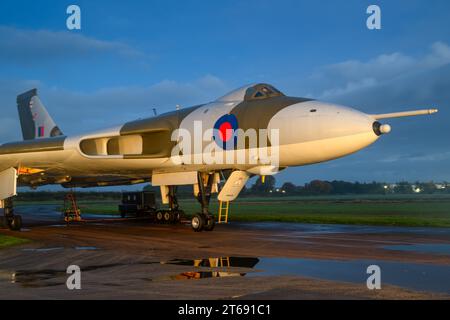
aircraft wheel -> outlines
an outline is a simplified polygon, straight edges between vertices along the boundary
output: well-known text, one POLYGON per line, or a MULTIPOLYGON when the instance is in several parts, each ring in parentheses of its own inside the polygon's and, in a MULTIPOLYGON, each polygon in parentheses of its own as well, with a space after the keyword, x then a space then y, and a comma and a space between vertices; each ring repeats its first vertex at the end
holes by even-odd
POLYGON ((158 211, 156 214, 156 220, 158 223, 162 223, 164 215, 163 214, 161 211, 158 211))
POLYGON ((22 219, 20 215, 15 215, 10 222, 9 226, 11 230, 16 231, 20 231, 22 226, 22 219))
POLYGON ((194 231, 196 232, 200 232, 202 231, 205 224, 205 221, 203 215, 197 214, 195 214, 192 219, 191 221, 191 225, 194 231))
POLYGON ((167 211, 165 212, 164 213, 164 222, 166 223, 170 223, 172 219, 172 215, 171 212, 167 211))
POLYGON ((206 219, 206 223, 204 227, 204 230, 207 231, 213 231, 213 230, 215 226, 215 221, 213 216, 207 216, 206 219))

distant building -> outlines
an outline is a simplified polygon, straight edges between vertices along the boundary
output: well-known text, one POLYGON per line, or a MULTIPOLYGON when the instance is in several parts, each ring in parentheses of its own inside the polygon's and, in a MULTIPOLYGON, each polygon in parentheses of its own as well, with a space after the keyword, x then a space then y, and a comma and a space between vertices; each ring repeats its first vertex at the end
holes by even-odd
POLYGON ((443 190, 447 188, 447 184, 445 183, 436 183, 435 186, 437 190, 443 190))
POLYGON ((394 193, 396 188, 397 188, 398 184, 392 183, 390 184, 385 184, 383 187, 385 191, 386 192, 390 192, 394 193))

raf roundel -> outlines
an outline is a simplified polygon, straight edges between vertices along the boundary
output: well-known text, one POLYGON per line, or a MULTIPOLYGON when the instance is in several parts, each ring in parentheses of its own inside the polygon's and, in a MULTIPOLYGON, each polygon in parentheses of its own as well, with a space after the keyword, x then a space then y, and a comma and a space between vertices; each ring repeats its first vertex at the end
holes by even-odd
POLYGON ((232 114, 227 114, 220 117, 216 122, 214 126, 214 139, 218 146, 225 150, 234 149, 237 144, 237 140, 236 131, 238 128, 238 122, 236 116, 232 114))

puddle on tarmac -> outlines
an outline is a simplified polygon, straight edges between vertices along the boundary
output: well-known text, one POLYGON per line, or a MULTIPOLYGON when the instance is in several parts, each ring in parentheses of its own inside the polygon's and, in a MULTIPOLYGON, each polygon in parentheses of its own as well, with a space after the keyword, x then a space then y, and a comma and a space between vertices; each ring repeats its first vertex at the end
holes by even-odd
MULTIPOLYGON (((28 288, 38 288, 62 285, 65 285, 67 278, 70 275, 64 270, 45 269, 36 271, 32 270, 21 270, 13 272, 7 272, 0 270, 0 280, 5 280, 11 283, 15 284, 19 284, 23 287, 28 288)), ((82 272, 87 272, 101 269, 112 268, 125 265, 118 263, 116 264, 109 264, 98 266, 90 266, 82 268, 81 269, 82 272)))
MULTIPOLYGON (((22 249, 22 251, 27 252, 38 252, 42 253, 56 251, 66 249, 63 247, 52 247, 48 248, 26 248, 22 249)), ((73 248, 76 250, 81 251, 85 250, 88 251, 102 250, 100 248, 93 246, 78 246, 73 248)))
POLYGON ((99 248, 92 246, 78 246, 80 247, 75 247, 75 250, 86 250, 90 251, 93 250, 91 251, 99 250, 99 248))
POLYGON ((62 247, 55 247, 51 248, 26 248, 22 249, 22 251, 29 252, 49 252, 54 251, 61 250, 65 249, 62 247))
POLYGON ((10 275, 10 283, 17 283, 26 288, 35 288, 56 286, 61 285, 65 283, 65 281, 57 282, 56 279, 60 277, 64 277, 67 276, 66 272, 61 271, 49 270, 43 270, 39 271, 16 271, 10 275))
POLYGON ((209 271, 190 271, 169 277, 173 280, 209 278, 213 277, 242 276, 252 277, 259 276, 300 276, 335 281, 341 281, 359 283, 365 286, 368 276, 367 267, 371 265, 378 265, 381 269, 382 283, 394 285, 415 290, 441 292, 450 294, 450 267, 445 265, 422 264, 394 262, 371 260, 322 260, 287 258, 263 258, 224 257, 193 260, 173 260, 164 263, 177 265, 190 266, 196 268, 207 267, 216 269, 209 271), (249 271, 241 269, 234 272, 233 268, 247 268, 249 271))
MULTIPOLYGON (((367 268, 371 265, 378 265, 381 270, 382 285, 388 284, 421 291, 441 292, 450 294, 450 267, 446 265, 424 264, 394 262, 371 260, 323 260, 288 258, 225 257, 201 259, 178 259, 166 261, 154 261, 130 263, 120 263, 96 266, 81 267, 82 272, 86 272, 108 268, 137 266, 158 264, 185 267, 186 271, 170 275, 149 275, 141 280, 148 281, 158 281, 234 277, 287 276, 294 276, 314 278, 326 280, 350 282, 365 286, 368 277, 367 268)), ((18 271, 11 273, 0 272, 0 278, 6 279, 5 275, 11 278, 10 282, 17 283, 29 287, 38 287, 56 285, 64 285, 67 275, 65 271, 57 270, 44 270, 42 271, 18 271), (54 282, 58 277, 59 283, 54 282)))
POLYGON ((423 264, 394 262, 371 260, 336 261, 331 260, 298 259, 278 258, 261 259, 257 267, 265 271, 255 275, 271 276, 284 275, 292 275, 338 281, 344 281, 348 282, 359 283, 365 286, 368 276, 367 271, 367 267, 371 265, 378 265, 381 270, 381 274, 382 284, 389 284, 420 291, 426 291, 450 293, 450 267, 447 265, 423 264))
POLYGON ((202 267, 203 268, 212 268, 215 270, 189 271, 167 277, 161 277, 160 280, 166 279, 175 280, 184 280, 212 278, 227 277, 242 277, 247 275, 247 272, 240 271, 231 271, 230 268, 251 269, 250 272, 254 272, 254 268, 260 260, 258 258, 248 257, 220 257, 218 258, 192 259, 176 259, 165 262, 161 262, 161 264, 184 266, 190 266, 196 268, 202 267))
POLYGON ((420 253, 427 253, 441 255, 450 255, 450 244, 414 244, 410 245, 394 245, 384 246, 383 248, 385 249, 399 251, 404 251, 420 253))

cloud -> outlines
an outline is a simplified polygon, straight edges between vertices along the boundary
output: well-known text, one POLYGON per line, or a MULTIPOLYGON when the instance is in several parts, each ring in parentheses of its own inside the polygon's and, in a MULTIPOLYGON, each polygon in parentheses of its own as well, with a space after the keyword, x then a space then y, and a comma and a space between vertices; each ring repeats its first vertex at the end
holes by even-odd
POLYGON ((428 71, 442 67, 450 63, 450 47, 446 44, 442 42, 436 42, 430 46, 430 52, 423 56, 418 58, 406 55, 399 52, 388 54, 383 54, 371 60, 364 62, 352 60, 328 66, 313 75, 312 78, 322 82, 327 80, 332 86, 332 88, 324 90, 321 95, 322 98, 332 97, 353 92, 358 90, 394 82, 398 81, 401 82, 406 79, 428 71))
POLYGON ((393 182, 403 180, 421 180, 450 181, 450 127, 447 122, 450 117, 450 46, 443 42, 437 42, 432 44, 424 54, 417 56, 410 55, 399 52, 382 54, 366 61, 350 60, 317 68, 306 81, 295 85, 320 100, 347 105, 371 114, 430 108, 438 108, 440 113, 430 116, 383 120, 394 128, 391 133, 380 138, 374 145, 353 155, 327 163, 294 169, 288 174, 279 176, 280 181, 285 181, 296 175, 305 181, 317 178, 325 179, 362 180, 368 181, 375 180, 393 182))
POLYGON ((115 41, 100 40, 77 33, 67 31, 33 30, 19 29, 6 26, 0 26, 0 59, 9 63, 30 64, 36 64, 44 62, 59 60, 68 61, 75 59, 81 59, 87 56, 92 57, 92 54, 111 55, 116 55, 123 58, 134 59, 143 59, 148 58, 146 54, 133 48, 127 44, 115 41))
POLYGON ((407 154, 395 154, 391 155, 388 157, 380 159, 381 160, 378 161, 387 163, 394 162, 402 161, 407 162, 420 162, 425 161, 423 162, 431 161, 436 162, 441 161, 445 161, 450 160, 450 151, 445 151, 447 152, 428 153, 412 154, 411 153, 407 154))
POLYGON ((429 53, 419 57, 414 57, 398 52, 380 55, 365 62, 357 60, 350 60, 322 67, 317 70, 309 77, 308 81, 315 92, 321 99, 333 98, 340 95, 349 94, 359 90, 377 86, 389 82, 393 82, 407 77, 414 76, 421 73, 444 66, 450 63, 450 47, 446 44, 442 42, 436 42, 431 45, 429 53))
MULTIPOLYGON (((347 61, 322 67, 312 73, 307 82, 309 91, 314 92, 313 96, 319 99, 350 105, 369 113, 376 113, 393 112, 405 109, 427 108, 438 107, 441 111, 433 118, 442 123, 446 121, 445 117, 450 114, 450 56, 450 46, 442 42, 436 42, 430 46, 428 53, 418 57, 407 55, 401 53, 383 54, 364 62, 355 60, 347 61)), ((427 121, 422 118, 402 119, 402 123, 408 122, 427 121)), ((424 130, 418 130, 423 136, 424 130)), ((395 122, 399 120, 388 120, 395 122)))

